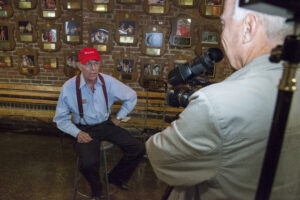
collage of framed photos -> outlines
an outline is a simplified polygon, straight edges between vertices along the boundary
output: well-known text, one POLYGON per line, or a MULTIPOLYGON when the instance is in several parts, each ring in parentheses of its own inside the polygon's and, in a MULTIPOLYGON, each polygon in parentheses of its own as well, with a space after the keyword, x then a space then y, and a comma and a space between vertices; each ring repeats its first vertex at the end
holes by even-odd
MULTIPOLYGON (((114 15, 114 19, 111 24, 103 23, 91 23, 88 27, 88 45, 94 47, 102 54, 109 54, 113 48, 112 44, 113 40, 119 45, 131 46, 139 44, 142 53, 147 56, 157 58, 140 61, 141 70, 140 81, 144 87, 148 87, 154 83, 158 84, 162 78, 163 70, 165 63, 161 61, 155 62, 160 57, 164 55, 168 45, 181 48, 190 48, 196 44, 196 53, 199 53, 206 48, 219 45, 219 35, 220 29, 211 27, 198 27, 197 20, 188 15, 180 15, 170 20, 171 31, 161 25, 154 25, 140 26, 139 17, 136 13, 120 11, 114 15)), ((62 41, 66 44, 74 45, 83 43, 83 18, 76 14, 77 11, 82 10, 83 0, 0 0, 0 51, 13 51, 17 42, 26 43, 37 43, 41 51, 46 52, 52 52, 59 51, 62 46, 62 41), (38 16, 34 16, 23 14, 14 14, 13 7, 24 11, 38 9, 38 16), (62 9, 72 11, 67 16, 61 17, 62 9), (12 17, 14 15, 15 24, 9 23, 5 19, 12 17), (38 17, 46 19, 46 23, 38 23, 38 17), (55 19, 60 19, 59 24, 55 19)), ((211 18, 220 16, 223 6, 224 0, 173 0, 173 5, 182 8, 194 8, 198 7, 201 15, 211 18)), ((127 53, 123 53, 119 58, 115 58, 115 66, 114 75, 124 82, 136 81, 137 75, 136 65, 137 61, 128 57, 127 53)), ((30 48, 28 51, 18 49, 18 63, 21 74, 30 75, 36 75, 39 71, 37 60, 38 54, 30 48)), ((147 14, 154 15, 160 15, 167 14, 170 9, 170 4, 169 0, 145 0, 143 3, 143 8, 147 14)), ((114 0, 88 0, 87 4, 89 11, 101 13, 106 12, 112 12, 114 5, 114 0)), ((76 52, 66 52, 64 55, 64 71, 65 75, 70 77, 79 72, 75 63, 76 52)), ((51 69, 57 68, 57 58, 42 59, 44 68, 51 69)), ((13 62, 11 56, 0 56, 0 67, 11 67, 13 62)), ((127 4, 139 4, 140 0, 117 0, 116 3, 127 4)))

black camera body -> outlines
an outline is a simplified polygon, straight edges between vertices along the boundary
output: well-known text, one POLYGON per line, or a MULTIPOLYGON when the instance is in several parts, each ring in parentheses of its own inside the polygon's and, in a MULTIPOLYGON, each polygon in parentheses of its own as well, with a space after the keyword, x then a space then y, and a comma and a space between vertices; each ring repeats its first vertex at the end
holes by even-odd
POLYGON ((168 77, 168 82, 176 89, 167 91, 167 104, 174 107, 186 107, 188 104, 188 98, 192 95, 194 91, 186 87, 181 87, 187 84, 194 88, 198 85, 205 86, 211 84, 207 80, 207 76, 205 72, 213 69, 215 63, 219 62, 223 59, 224 55, 222 51, 218 48, 209 48, 200 55, 195 58, 190 62, 179 66, 169 72, 168 77))

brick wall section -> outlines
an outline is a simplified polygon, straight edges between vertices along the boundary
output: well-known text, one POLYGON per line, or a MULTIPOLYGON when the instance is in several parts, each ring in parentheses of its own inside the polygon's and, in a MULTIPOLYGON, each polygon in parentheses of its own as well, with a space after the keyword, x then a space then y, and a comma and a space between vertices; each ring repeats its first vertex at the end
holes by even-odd
MULTIPOLYGON (((16 45, 14 50, 10 51, 0 51, 0 55, 4 55, 11 56, 13 60, 13 67, 9 68, 0 67, 0 83, 24 84, 43 85, 60 86, 68 79, 63 72, 64 62, 64 51, 68 51, 73 49, 78 50, 88 45, 88 30, 89 24, 102 22, 108 24, 113 27, 115 27, 114 16, 121 11, 134 12, 138 17, 140 26, 145 26, 155 24, 159 24, 163 27, 171 31, 170 20, 180 14, 188 14, 193 17, 196 18, 201 27, 206 25, 211 26, 220 27, 219 20, 217 19, 211 19, 202 17, 199 13, 199 7, 185 9, 177 7, 170 0, 170 9, 168 14, 158 16, 146 14, 146 13, 143 9, 142 2, 138 5, 128 5, 118 4, 116 1, 112 12, 103 14, 95 13, 88 10, 87 5, 87 1, 83 0, 83 7, 82 11, 77 11, 75 15, 83 17, 83 44, 77 45, 72 45, 64 43, 61 35, 61 48, 56 52, 45 52, 41 51, 38 45, 38 42, 30 43, 20 43, 15 39, 16 45), (21 49, 23 48, 31 48, 38 51, 38 60, 40 71, 38 75, 34 76, 29 76, 21 75, 18 70, 17 49, 21 49), (52 57, 57 58, 58 64, 58 69, 47 69, 43 68, 45 58, 49 58, 52 57)), ((139 35, 138 44, 129 46, 127 45, 118 45, 114 40, 114 32, 117 28, 113 28, 112 46, 113 48, 111 52, 102 56, 103 61, 101 71, 108 74, 112 74, 114 66, 114 62, 112 58, 113 54, 118 53, 122 50, 128 53, 136 55, 138 59, 138 62, 143 58, 153 58, 142 54, 140 48, 142 39, 139 35)), ((51 20, 40 18, 38 15, 38 8, 26 11, 17 9, 13 4, 14 14, 11 18, 5 19, 9 24, 16 25, 15 21, 17 16, 37 16, 37 25, 52 21, 61 26, 61 34, 63 29, 63 18, 69 16, 72 12, 63 9, 62 5, 61 15, 58 19, 51 20)), ((167 61, 177 53, 186 55, 195 56, 195 46, 186 49, 173 47, 168 44, 169 35, 167 35, 165 43, 167 44, 165 54, 158 58, 167 61)), ((222 80, 232 73, 226 58, 222 62, 217 64, 215 77, 212 81, 217 82, 222 80)), ((143 89, 138 85, 138 78, 136 82, 128 83, 133 88, 138 90, 143 89)), ((168 68, 168 63, 165 67, 164 76, 166 76, 168 68)), ((137 68, 139 72, 140 70, 139 62, 137 68)))

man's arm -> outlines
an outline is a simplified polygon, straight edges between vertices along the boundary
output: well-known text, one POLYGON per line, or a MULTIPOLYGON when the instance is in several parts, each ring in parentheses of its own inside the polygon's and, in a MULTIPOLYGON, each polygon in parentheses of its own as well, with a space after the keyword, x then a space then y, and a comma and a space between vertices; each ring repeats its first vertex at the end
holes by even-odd
POLYGON ((78 134, 81 130, 76 127, 71 120, 71 116, 70 112, 71 112, 67 102, 68 101, 68 97, 69 96, 65 95, 64 88, 63 88, 60 94, 59 99, 57 104, 55 116, 53 120, 57 125, 58 128, 62 131, 66 133, 71 135, 76 138, 78 134))
POLYGON ((118 118, 121 119, 127 116, 134 108, 136 104, 137 100, 137 96, 135 91, 128 86, 123 83, 112 77, 111 76, 112 83, 109 91, 110 93, 113 97, 113 102, 120 100, 124 102, 123 103, 117 115, 118 118))
POLYGON ((180 114, 179 119, 173 122, 171 126, 149 138, 146 144, 147 153, 151 164, 158 178, 170 185, 183 185, 188 186, 197 184, 209 179, 216 174, 217 167, 219 164, 219 149, 221 142, 218 129, 215 124, 213 112, 214 111, 205 95, 198 93, 199 96, 192 100, 184 111, 180 114))

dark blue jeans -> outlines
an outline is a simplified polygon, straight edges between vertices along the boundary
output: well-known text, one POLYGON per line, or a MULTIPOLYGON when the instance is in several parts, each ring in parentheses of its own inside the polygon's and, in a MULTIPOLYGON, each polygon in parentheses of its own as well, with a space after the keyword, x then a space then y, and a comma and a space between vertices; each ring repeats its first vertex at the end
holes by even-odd
POLYGON ((92 196, 96 196, 100 197, 101 191, 101 183, 99 175, 100 159, 100 144, 102 140, 108 141, 120 147, 123 152, 123 156, 117 164, 110 173, 110 178, 127 182, 130 178, 138 164, 141 159, 145 153, 145 145, 141 142, 135 138, 126 130, 118 126, 114 125, 110 119, 100 124, 94 125, 76 125, 79 129, 86 132, 90 134, 93 139, 90 143, 81 143, 75 142, 75 151, 79 157, 80 163, 80 170, 91 186, 92 196))

